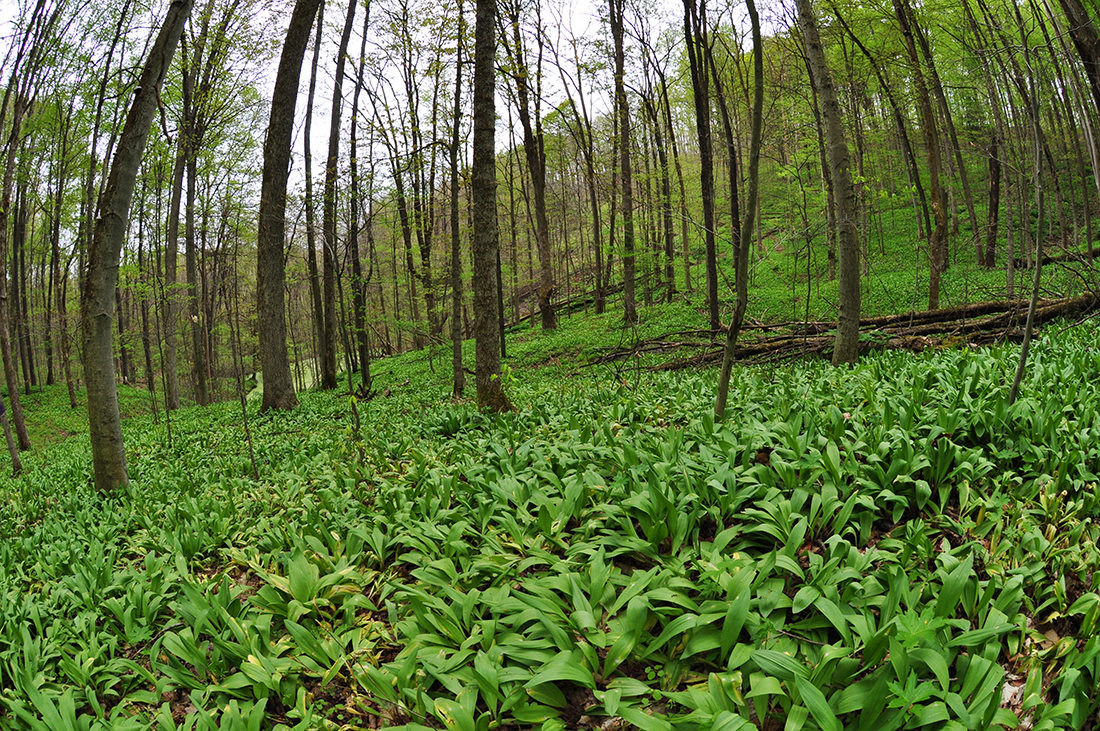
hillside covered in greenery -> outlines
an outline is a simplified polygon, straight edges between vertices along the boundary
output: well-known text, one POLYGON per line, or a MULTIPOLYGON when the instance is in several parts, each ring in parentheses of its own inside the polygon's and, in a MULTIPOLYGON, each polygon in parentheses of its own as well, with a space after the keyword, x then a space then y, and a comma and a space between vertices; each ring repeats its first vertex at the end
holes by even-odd
MULTIPOLYGON (((378 396, 358 403, 345 392, 306 392, 293 412, 248 413, 255 474, 240 408, 232 402, 126 421, 131 484, 108 496, 91 488, 87 436, 29 454, 24 475, 0 487, 0 729, 360 729, 397 726, 475 731, 530 728, 732 731, 736 729, 1085 728, 1097 722, 1100 643, 1098 490, 1100 333, 1090 324, 1049 328, 1035 345, 1020 400, 1006 404, 1018 349, 958 347, 868 355, 852 370, 815 362, 735 369, 727 419, 714 422, 714 372, 651 372, 655 356, 591 367, 578 354, 614 345, 623 334, 617 317, 566 319, 554 334, 512 333, 505 380, 517 410, 493 417, 450 397, 450 373, 432 371, 427 351, 376 363, 378 396)), ((671 306, 653 330, 670 329, 695 311, 671 306)))

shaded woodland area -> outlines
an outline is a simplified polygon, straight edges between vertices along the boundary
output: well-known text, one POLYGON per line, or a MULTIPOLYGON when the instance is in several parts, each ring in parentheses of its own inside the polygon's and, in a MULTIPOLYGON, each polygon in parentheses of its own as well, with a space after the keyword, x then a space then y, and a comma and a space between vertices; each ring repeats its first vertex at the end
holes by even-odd
POLYGON ((452 344, 456 396, 466 387, 461 340, 496 332, 497 366, 512 324, 552 328, 572 311, 620 308, 628 326, 653 302, 698 296, 700 331, 727 334, 731 354, 744 322, 840 321, 834 362, 856 358, 860 316, 960 307, 981 301, 1090 296, 1100 178, 1096 126, 1100 104, 1100 46, 1094 9, 1077 0, 988 0, 731 4, 692 0, 658 6, 621 0, 580 8, 553 2, 481 1, 457 6, 411 0, 297 1, 273 6, 249 0, 93 5, 24 0, 4 40, 0 225, 0 345, 15 441, 29 449, 19 394, 64 380, 75 408, 85 387, 95 409, 100 381, 142 384, 158 410, 236 398, 262 370, 265 407, 292 408, 294 390, 340 386, 370 394, 370 360, 403 351, 452 344), (132 190, 122 209, 111 208, 117 162, 134 148, 132 190), (117 260, 102 259, 108 279, 97 280, 97 230, 117 222, 117 260), (1069 273, 1047 282, 1032 276, 1035 260, 1069 273), (103 284, 93 333, 90 282, 103 284), (791 293, 788 301, 754 299, 764 289, 791 293), (89 357, 91 343, 109 348, 97 367, 89 357), (282 369, 281 397, 267 398, 282 369), (149 137, 132 149, 142 123, 149 137))

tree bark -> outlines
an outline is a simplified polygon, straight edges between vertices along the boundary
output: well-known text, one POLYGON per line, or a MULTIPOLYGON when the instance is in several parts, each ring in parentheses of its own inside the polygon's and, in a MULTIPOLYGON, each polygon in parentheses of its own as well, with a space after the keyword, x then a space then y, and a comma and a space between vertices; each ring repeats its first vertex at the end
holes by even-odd
POLYGON ((175 0, 170 6, 164 23, 144 65, 132 105, 120 138, 106 185, 100 198, 98 219, 93 234, 85 286, 81 303, 83 343, 95 487, 101 491, 109 491, 127 486, 128 482, 112 350, 112 325, 115 289, 117 285, 119 263, 136 176, 159 100, 159 93, 191 7, 191 0, 175 0))
POLYGON ((498 296, 496 278, 499 243, 497 219, 495 127, 495 66, 496 44, 495 32, 496 0, 476 0, 475 53, 473 116, 474 121, 472 177, 473 229, 473 303, 475 326, 475 382, 479 407, 494 412, 509 411, 512 407, 504 389, 500 364, 500 334, 498 326, 498 296))
POLYGON ((843 119, 832 78, 820 39, 816 17, 810 0, 796 0, 799 26, 802 32, 808 66, 819 94, 828 150, 829 165, 832 173, 838 228, 839 284, 840 305, 837 331, 832 360, 835 365, 855 362, 858 358, 860 287, 859 243, 856 222, 855 193, 851 178, 849 153, 843 127, 843 119))
POLYGON ((619 162, 623 224, 624 316, 624 324, 629 326, 638 323, 635 298, 635 246, 633 184, 631 156, 630 112, 625 86, 625 57, 623 45, 625 2, 621 0, 609 0, 609 15, 614 44, 615 68, 615 99, 619 128, 619 162))
POLYGON ((315 15, 321 0, 296 0, 284 43, 272 98, 272 104, 264 150, 264 160, 257 240, 257 314, 260 356, 263 379, 263 393, 261 410, 294 408, 298 402, 292 380, 287 350, 284 291, 285 277, 284 249, 286 192, 295 109, 302 62, 315 15))
POLYGON ((685 37, 693 91, 701 170, 701 195, 703 208, 706 255, 706 283, 709 323, 712 332, 718 332, 720 328, 718 301, 718 282, 715 234, 713 160, 710 119, 709 83, 704 50, 706 46, 705 21, 701 18, 705 13, 705 0, 702 9, 697 11, 694 0, 684 0, 685 14, 685 37))
POLYGON ((458 160, 461 142, 463 41, 465 30, 462 0, 457 1, 458 31, 456 45, 454 98, 452 136, 450 148, 450 188, 451 278, 452 297, 451 322, 453 394, 456 399, 462 396, 466 385, 465 372, 463 362, 462 311, 463 300, 462 291, 462 259, 460 249, 459 165, 458 160))
MULTIPOLYGON (((546 159, 540 113, 541 83, 532 91, 530 84, 530 75, 520 29, 520 3, 512 2, 507 5, 507 16, 512 36, 511 46, 507 42, 507 35, 503 35, 505 49, 512 62, 512 76, 515 82, 519 116, 523 130, 523 146, 532 188, 535 218, 535 234, 539 264, 539 285, 537 293, 543 331, 556 328, 557 322, 553 300, 555 289, 550 243, 549 223, 546 206, 546 159), (532 118, 531 99, 533 93, 535 101, 534 114, 532 118)), ((536 74, 541 74, 541 68, 536 68, 536 74)))
MULTIPOLYGON (((753 42, 753 77, 754 93, 752 111, 752 128, 750 142, 749 173, 746 201, 746 212, 742 230, 737 238, 734 251, 736 264, 735 273, 736 305, 727 334, 715 406, 715 416, 721 419, 724 415, 736 343, 742 327, 747 308, 749 255, 759 192, 759 163, 762 141, 764 89, 763 44, 759 17, 754 0, 747 0, 747 7, 750 17, 753 42)), ((856 328, 858 333, 858 313, 856 319, 856 328)))
POLYGON ((338 50, 336 69, 333 85, 333 94, 330 121, 329 141, 324 190, 324 219, 323 223, 324 243, 322 252, 324 315, 321 348, 323 352, 320 386, 324 391, 337 388, 336 363, 336 267, 337 249, 336 220, 337 216, 336 185, 340 137, 340 124, 342 108, 342 85, 349 42, 356 8, 360 0, 350 0, 338 50))

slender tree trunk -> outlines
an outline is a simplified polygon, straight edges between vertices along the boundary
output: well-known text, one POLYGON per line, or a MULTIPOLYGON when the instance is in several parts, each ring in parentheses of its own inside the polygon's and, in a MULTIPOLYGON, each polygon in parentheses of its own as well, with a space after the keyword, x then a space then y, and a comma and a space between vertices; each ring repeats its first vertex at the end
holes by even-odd
POLYGON ((288 28, 273 92, 271 113, 264 148, 264 161, 257 241, 257 313, 260 357, 263 376, 263 396, 261 409, 293 409, 299 403, 292 382, 287 350, 284 290, 285 278, 284 247, 286 192, 295 107, 302 63, 312 24, 321 0, 296 0, 288 28))
MULTIPOLYGON (((359 115, 359 102, 362 84, 366 40, 370 19, 370 6, 368 2, 364 19, 358 78, 353 97, 351 127, 349 144, 350 150, 350 181, 352 224, 349 233, 349 242, 353 280, 353 319, 361 380, 361 392, 369 395, 371 391, 371 384, 369 335, 366 326, 366 286, 371 274, 364 276, 359 243, 360 226, 359 217, 361 203, 359 189, 357 134, 359 115)), ((365 225, 368 232, 368 241, 373 242, 373 201, 365 225)), ((373 200, 373 167, 368 198, 373 200)))
POLYGON ((81 307, 85 371, 88 394, 88 409, 95 485, 99 491, 110 491, 127 486, 128 481, 112 349, 112 326, 114 299, 120 255, 126 231, 130 204, 137 174, 153 118, 158 106, 160 89, 191 8, 191 0, 175 0, 170 6, 163 26, 146 60, 100 202, 98 219, 94 231, 81 307))
POLYGON ((705 27, 705 0, 701 9, 696 9, 695 0, 684 0, 685 14, 685 37, 693 91, 701 170, 701 194, 703 209, 706 252, 706 287, 710 330, 717 333, 720 328, 718 300, 718 280, 715 232, 713 162, 710 120, 709 82, 704 50, 707 46, 705 27))
POLYGON ((456 48, 454 100, 450 154, 450 209, 452 316, 451 328, 453 385, 452 394, 456 399, 461 397, 465 389, 466 381, 463 364, 462 341, 462 260, 460 250, 459 168, 458 161, 459 149, 461 145, 463 38, 465 32, 462 0, 457 1, 458 30, 456 48))
POLYGON ((756 214, 759 186, 759 162, 762 140, 764 90, 763 45, 759 18, 754 0, 747 0, 747 7, 750 17, 753 42, 753 74, 754 94, 752 112, 752 128, 750 144, 749 175, 746 203, 746 213, 741 234, 737 239, 734 252, 736 263, 735 275, 736 305, 726 338, 715 406, 715 417, 723 418, 728 395, 728 390, 736 344, 747 308, 749 254, 751 250, 751 238, 756 214))
POLYGON ((325 369, 321 372, 320 387, 325 390, 337 388, 336 365, 336 262, 337 258, 336 215, 336 186, 342 104, 342 88, 347 50, 358 0, 350 0, 341 37, 337 58, 336 72, 333 83, 333 94, 330 118, 330 129, 324 193, 324 243, 322 260, 323 266, 324 322, 321 347, 324 352, 323 364, 325 369))
MULTIPOLYGON (((507 21, 511 24, 512 44, 504 43, 505 48, 512 61, 520 121, 523 129, 523 145, 534 198, 535 229, 540 275, 538 291, 538 299, 543 330, 556 329, 557 321, 553 299, 555 287, 551 254, 549 224, 546 208, 546 161, 539 109, 540 88, 530 89, 530 76, 519 23, 519 2, 508 3, 507 21), (534 117, 532 119, 531 98, 533 92, 535 99, 534 117)), ((541 68, 536 68, 536 74, 541 74, 541 68)))
POLYGON ((615 51, 615 92, 617 115, 619 122, 619 157, 622 192, 624 294, 624 323, 629 326, 638 322, 635 299, 635 260, 633 183, 631 153, 630 111, 625 86, 625 58, 623 42, 625 4, 623 0, 609 0, 610 21, 615 51))
POLYGON ((323 1, 319 8, 314 39, 314 48, 303 133, 303 147, 305 184, 304 203, 306 223, 307 253, 307 265, 309 278, 313 317, 313 350, 319 372, 327 372, 328 350, 322 346, 324 339, 324 309, 321 291, 321 283, 317 260, 316 241, 315 208, 313 196, 311 143, 312 115, 314 104, 318 64, 322 39, 321 35, 323 27, 324 7, 323 1))

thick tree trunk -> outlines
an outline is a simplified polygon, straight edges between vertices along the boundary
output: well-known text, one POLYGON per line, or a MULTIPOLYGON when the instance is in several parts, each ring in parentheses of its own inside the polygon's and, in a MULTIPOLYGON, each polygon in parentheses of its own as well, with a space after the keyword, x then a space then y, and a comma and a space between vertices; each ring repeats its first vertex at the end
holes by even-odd
POLYGON ((112 350, 112 326, 114 299, 120 255, 126 231, 130 204, 137 174, 153 118, 158 106, 160 90, 191 7, 191 0, 175 0, 168 9, 167 17, 149 54, 138 83, 136 94, 121 135, 106 185, 100 199, 98 219, 94 231, 81 307, 85 370, 88 395, 88 409, 95 485, 99 491, 109 491, 126 486, 128 482, 112 350))
POLYGON ((20 85, 13 76, 10 83, 15 91, 11 129, 7 145, 7 153, 2 192, 0 196, 0 358, 2 358, 6 385, 8 389, 11 417, 17 436, 19 448, 25 450, 30 448, 30 441, 26 430, 22 407, 18 391, 18 377, 11 345, 10 306, 8 295, 8 230, 17 153, 20 142, 20 132, 23 118, 30 102, 20 93, 20 85))
POLYGON ((494 412, 509 411, 512 407, 503 387, 500 364, 500 332, 498 326, 498 296, 496 278, 499 245, 497 219, 495 127, 495 63, 496 47, 495 28, 496 0, 476 0, 476 11, 473 118, 474 122, 472 176, 473 228, 473 304, 475 324, 475 382, 479 407, 494 412))
POLYGON ((1069 31, 1085 69, 1096 108, 1100 113, 1100 38, 1092 19, 1081 0, 1058 0, 1068 20, 1069 31))
POLYGON ((837 212, 839 267, 839 288, 840 304, 837 333, 832 358, 834 365, 854 362, 858 357, 859 315, 860 309, 860 283, 859 246, 856 218, 855 194, 851 178, 849 153, 844 133, 842 113, 837 98, 832 77, 820 39, 816 17, 810 0, 797 0, 798 23, 802 31, 807 62, 820 98, 830 167, 832 174, 837 212))
POLYGON ((286 192, 295 109, 302 62, 315 15, 321 0, 297 0, 289 24, 276 78, 267 135, 264 147, 264 163, 257 237, 257 314, 260 356, 263 379, 263 395, 261 409, 293 409, 298 402, 292 381, 287 351, 284 290, 285 278, 284 249, 286 192))

